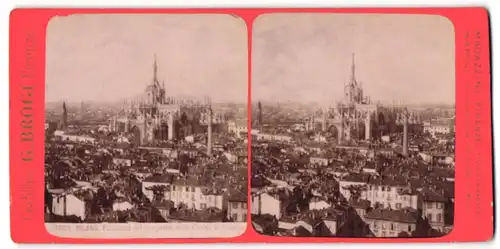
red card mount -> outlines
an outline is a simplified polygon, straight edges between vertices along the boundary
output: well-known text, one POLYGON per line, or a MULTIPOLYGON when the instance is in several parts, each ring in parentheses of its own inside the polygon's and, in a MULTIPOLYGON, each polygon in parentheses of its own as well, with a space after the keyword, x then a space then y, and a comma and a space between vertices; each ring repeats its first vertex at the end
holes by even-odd
MULTIPOLYGON (((490 35, 487 9, 480 8, 326 8, 324 9, 16 9, 11 12, 10 21, 10 170, 11 232, 13 241, 17 243, 73 243, 77 244, 98 243, 244 243, 256 242, 277 243, 312 243, 358 242, 373 243, 450 242, 483 241, 490 240, 494 234, 493 184, 492 123, 490 57, 490 35), (242 235, 232 238, 150 238, 132 239, 74 238, 58 237, 49 233, 45 227, 44 216, 44 123, 46 64, 46 31, 49 20, 55 16, 65 16, 77 14, 105 14, 228 14, 241 17, 246 23, 248 34, 248 71, 252 72, 252 32, 254 19, 262 14, 277 13, 315 13, 408 14, 439 15, 446 18, 453 24, 455 33, 456 87, 456 159, 454 206, 455 210, 453 229, 446 236, 427 238, 396 238, 285 237, 261 235, 254 230, 250 216, 247 220, 247 229, 242 235)), ((252 103, 251 93, 253 77, 248 74, 248 103, 252 103)), ((252 126, 252 107, 248 106, 248 127, 252 126)), ((248 172, 250 180, 251 160, 248 160, 248 172)), ((252 143, 252 135, 248 132, 248 144, 252 143)), ((252 152, 249 144, 247 153, 250 159, 252 152)), ((248 212, 251 208, 249 203, 248 212)))

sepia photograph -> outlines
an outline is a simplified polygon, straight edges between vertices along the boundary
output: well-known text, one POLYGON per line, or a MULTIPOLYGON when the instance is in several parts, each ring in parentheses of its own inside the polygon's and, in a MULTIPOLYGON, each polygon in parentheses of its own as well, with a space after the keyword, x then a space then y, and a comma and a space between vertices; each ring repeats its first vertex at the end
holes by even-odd
POLYGON ((364 14, 275 13, 258 16, 253 26, 252 64, 251 191, 251 219, 254 230, 263 235, 301 237, 406 238, 441 237, 453 230, 454 218, 455 132, 455 36, 453 24, 446 18, 438 15, 364 14))
POLYGON ((246 24, 239 17, 221 14, 83 14, 53 17, 47 28, 45 123, 45 225, 50 234, 62 237, 83 238, 206 238, 239 236, 246 230, 247 216, 248 170, 247 164, 248 132, 247 124, 248 50, 246 24))

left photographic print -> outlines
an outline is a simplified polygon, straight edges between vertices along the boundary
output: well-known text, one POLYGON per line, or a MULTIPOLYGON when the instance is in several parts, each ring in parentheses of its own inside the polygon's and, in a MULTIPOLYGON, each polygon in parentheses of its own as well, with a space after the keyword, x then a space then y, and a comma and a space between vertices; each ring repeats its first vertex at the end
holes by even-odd
POLYGON ((47 26, 45 116, 45 224, 49 233, 60 237, 83 238, 218 238, 239 236, 245 231, 247 218, 247 133, 248 46, 246 24, 240 17, 222 14, 82 14, 53 17, 47 26))

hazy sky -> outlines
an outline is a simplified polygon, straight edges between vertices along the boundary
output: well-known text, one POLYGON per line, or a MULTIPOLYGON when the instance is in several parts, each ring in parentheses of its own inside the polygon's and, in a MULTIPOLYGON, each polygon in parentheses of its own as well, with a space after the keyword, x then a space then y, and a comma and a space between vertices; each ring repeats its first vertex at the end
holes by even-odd
POLYGON ((258 18, 254 24, 253 45, 252 99, 272 101, 278 100, 331 102, 342 98, 344 84, 349 79, 352 53, 355 53, 356 77, 363 85, 365 95, 370 95, 371 99, 386 102, 401 100, 408 104, 436 102, 454 103, 455 95, 455 56, 454 29, 452 23, 444 17, 427 15, 337 14, 268 14, 258 18))
POLYGON ((46 101, 83 101, 87 100, 112 101, 139 95, 152 80, 154 55, 156 52, 160 82, 165 79, 167 95, 211 96, 212 101, 226 101, 247 102, 248 63, 247 36, 246 24, 242 20, 229 15, 170 14, 146 15, 119 14, 115 15, 74 15, 66 17, 55 17, 49 23, 47 34, 47 66, 46 101))

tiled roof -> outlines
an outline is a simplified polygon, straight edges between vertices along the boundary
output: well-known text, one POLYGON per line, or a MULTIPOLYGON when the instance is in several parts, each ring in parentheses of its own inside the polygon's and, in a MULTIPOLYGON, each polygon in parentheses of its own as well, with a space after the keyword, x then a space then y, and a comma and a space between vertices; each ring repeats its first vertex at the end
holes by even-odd
POLYGON ((143 181, 146 182, 163 183, 172 183, 174 180, 174 176, 169 174, 155 174, 148 177, 143 181))
POLYGON ((384 209, 375 209, 366 214, 365 218, 369 219, 380 220, 392 221, 396 222, 409 223, 416 223, 418 218, 418 215, 415 210, 407 209, 396 210, 384 209))
POLYGON ((361 199, 357 199, 359 200, 350 200, 349 204, 353 207, 356 208, 366 209, 371 206, 371 202, 367 200, 361 199))
POLYGON ((228 200, 232 202, 246 202, 248 201, 248 197, 247 194, 242 192, 243 191, 238 190, 234 190, 229 193, 229 196, 228 200))
POLYGON ((444 196, 430 189, 426 188, 425 188, 421 191, 420 195, 423 199, 424 201, 435 202, 444 202, 442 203, 449 201, 444 196))

